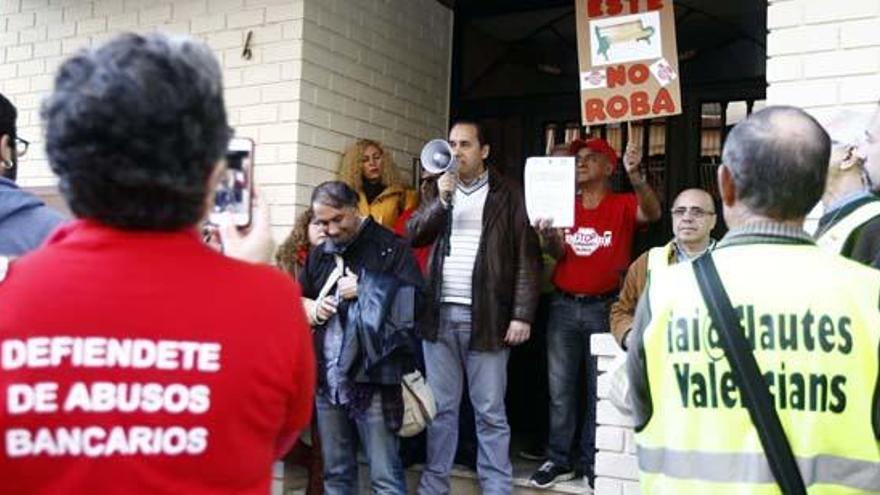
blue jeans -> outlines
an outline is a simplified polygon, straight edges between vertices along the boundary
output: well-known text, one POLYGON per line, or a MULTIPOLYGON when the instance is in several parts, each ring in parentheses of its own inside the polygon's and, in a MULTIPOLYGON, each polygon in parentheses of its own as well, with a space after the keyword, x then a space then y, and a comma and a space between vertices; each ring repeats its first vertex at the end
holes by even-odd
POLYGON ((321 451, 323 458, 324 493, 330 495, 349 495, 358 493, 357 445, 359 441, 364 448, 370 469, 371 493, 380 494, 394 494, 407 495, 405 476, 398 453, 398 438, 395 432, 391 431, 386 427, 383 416, 381 402, 381 394, 375 393, 368 409, 364 412, 363 417, 356 420, 351 419, 344 407, 331 404, 329 400, 320 393, 316 397, 317 421, 321 444, 321 451))
POLYGON ((608 307, 605 301, 578 301, 556 293, 551 303, 547 334, 547 346, 550 405, 550 423, 548 449, 548 460, 563 466, 578 468, 571 458, 571 450, 575 434, 579 396, 586 396, 586 411, 581 432, 580 442, 576 442, 581 458, 574 461, 581 463, 585 474, 591 481, 594 474, 596 414, 596 374, 595 361, 590 354, 590 336, 594 334, 608 331, 608 307), (582 364, 586 372, 581 375, 582 364))
POLYGON ((508 426, 504 401, 507 381, 506 367, 509 354, 507 349, 491 352, 477 352, 469 349, 472 327, 470 306, 446 304, 441 306, 437 341, 423 343, 428 383, 431 387, 437 403, 437 416, 428 428, 427 460, 420 482, 418 493, 422 495, 449 494, 449 479, 457 444, 459 407, 466 375, 471 403, 474 409, 478 444, 477 469, 482 491, 486 494, 510 494, 512 490, 512 467, 509 456, 510 430, 508 426))

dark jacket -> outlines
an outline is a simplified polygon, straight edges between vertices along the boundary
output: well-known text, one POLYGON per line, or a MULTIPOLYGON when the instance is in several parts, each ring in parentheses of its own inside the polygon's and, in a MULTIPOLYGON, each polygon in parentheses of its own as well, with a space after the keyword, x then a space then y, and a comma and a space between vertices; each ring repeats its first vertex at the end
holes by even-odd
POLYGON ((415 332, 415 288, 411 285, 403 285, 397 276, 362 270, 359 275, 358 299, 352 304, 348 304, 345 315, 338 314, 329 320, 325 326, 338 325, 342 327, 343 343, 339 364, 341 369, 357 383, 377 385, 399 385, 404 374, 415 367, 413 336, 415 332))
MULTIPOLYGON (((483 227, 473 272, 472 287, 472 336, 469 348, 478 351, 495 351, 503 348, 504 340, 510 321, 515 319, 531 323, 539 297, 541 269, 540 251, 537 235, 529 224, 520 188, 490 169, 489 188, 484 208, 482 222, 483 227)), ((446 232, 448 210, 440 203, 435 183, 407 224, 408 232, 414 247, 433 244, 426 283, 425 311, 421 313, 418 324, 419 332, 424 339, 434 342, 437 338, 443 266, 448 240, 446 232)))
MULTIPOLYGON (((416 298, 414 293, 399 289, 404 286, 413 287, 416 293, 421 290, 423 279, 408 244, 403 240, 368 217, 352 242, 342 249, 337 249, 330 240, 311 251, 299 279, 304 297, 315 299, 335 266, 335 253, 341 255, 347 267, 359 275, 358 300, 341 301, 337 308, 337 317, 332 318, 327 324, 340 324, 345 329, 342 353, 343 368, 350 371, 349 376, 354 382, 381 384, 400 384, 400 371, 407 371, 411 366, 410 359, 401 347, 406 330, 407 318, 413 316, 395 312, 407 301, 399 300, 395 296, 416 298)), ((318 369, 319 384, 322 389, 326 380, 323 347, 326 324, 315 328, 314 339, 318 369)))

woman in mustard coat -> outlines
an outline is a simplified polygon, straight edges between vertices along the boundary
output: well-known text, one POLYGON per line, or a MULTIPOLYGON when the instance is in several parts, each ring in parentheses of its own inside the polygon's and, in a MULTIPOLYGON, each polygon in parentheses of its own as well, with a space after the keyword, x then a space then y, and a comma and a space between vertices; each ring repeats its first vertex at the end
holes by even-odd
POLYGON ((339 180, 344 181, 359 193, 359 209, 362 214, 372 216, 375 221, 392 230, 399 215, 408 208, 415 207, 417 200, 416 192, 405 188, 391 154, 386 152, 379 142, 368 139, 359 139, 344 152, 338 174, 339 180))

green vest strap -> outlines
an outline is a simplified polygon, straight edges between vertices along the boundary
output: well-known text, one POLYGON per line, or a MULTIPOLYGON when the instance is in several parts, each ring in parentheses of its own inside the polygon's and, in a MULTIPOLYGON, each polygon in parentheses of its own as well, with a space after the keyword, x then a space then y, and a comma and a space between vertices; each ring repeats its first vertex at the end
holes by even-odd
MULTIPOLYGON (((639 447, 638 452, 640 470, 646 473, 659 474, 675 478, 693 479, 714 483, 733 483, 772 484, 776 483, 764 453, 715 453, 639 447)), ((796 457, 797 463, 803 477, 805 485, 824 484, 838 485, 862 491, 875 491, 880 485, 880 464, 830 455, 819 455, 811 457, 796 457)))

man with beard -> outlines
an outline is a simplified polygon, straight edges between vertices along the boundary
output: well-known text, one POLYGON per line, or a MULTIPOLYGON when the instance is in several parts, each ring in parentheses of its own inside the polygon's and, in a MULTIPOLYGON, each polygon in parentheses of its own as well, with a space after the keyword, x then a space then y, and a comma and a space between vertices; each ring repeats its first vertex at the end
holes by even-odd
POLYGON ((32 194, 22 190, 15 184, 18 168, 18 159, 26 153, 29 143, 18 136, 16 127, 17 111, 15 106, 0 93, 0 255, 17 256, 38 247, 50 232, 65 219, 62 215, 48 207, 38 198, 32 194))

